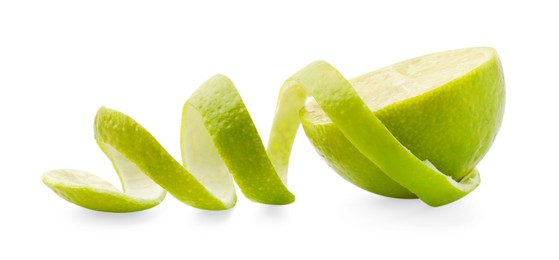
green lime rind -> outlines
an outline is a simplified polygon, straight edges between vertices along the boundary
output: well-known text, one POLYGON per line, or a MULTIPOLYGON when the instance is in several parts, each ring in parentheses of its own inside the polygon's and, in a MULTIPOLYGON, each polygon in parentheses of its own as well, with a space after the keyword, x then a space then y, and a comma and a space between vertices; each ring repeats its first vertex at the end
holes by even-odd
POLYGON ((335 68, 323 61, 317 61, 309 65, 297 73, 284 84, 288 86, 301 89, 313 97, 328 116, 350 142, 366 157, 378 166, 389 177, 416 195, 427 204, 433 206, 441 206, 460 199, 476 188, 479 184, 479 172, 475 170, 458 182, 429 165, 420 160, 399 142, 366 105, 355 91, 352 86, 335 68), (359 122, 359 127, 355 127, 355 122, 359 122))
POLYGON ((82 181, 79 186, 74 185, 71 178, 53 185, 49 177, 58 171, 52 171, 44 175, 43 179, 47 185, 64 198, 76 204, 93 210, 123 212, 142 210, 152 207, 160 203, 165 195, 165 190, 182 202, 197 208, 215 210, 219 210, 228 208, 202 185, 164 149, 148 131, 130 117, 120 112, 103 107, 96 114, 94 127, 96 141, 112 162, 120 177, 124 193, 114 190, 91 187, 94 183, 82 181), (136 167, 129 173, 124 170, 136 167), (158 186, 162 188, 160 193, 157 192, 158 186), (132 192, 135 196, 127 195, 132 192), (145 207, 136 206, 146 204, 145 207))
POLYGON ((179 163, 170 155, 148 131, 130 117, 120 112, 103 107, 99 110, 95 119, 95 136, 98 143, 106 143, 116 148, 125 156, 142 170, 144 174, 180 201, 197 208, 217 210, 226 208, 226 206, 214 196, 179 163))
MULTIPOLYGON (((216 75, 204 83, 191 97, 184 105, 182 136, 188 136, 186 125, 190 123, 186 115, 189 109, 193 109, 197 111, 219 154, 237 184, 245 196, 253 201, 268 204, 288 204, 293 202, 295 197, 286 187, 276 172, 274 167, 267 154, 259 135, 245 106, 233 83, 226 77, 222 75, 216 75)), ((185 153, 183 149, 183 162, 185 153)))
POLYGON ((207 161, 212 154, 202 154, 202 157, 195 155, 203 151, 197 150, 190 153, 186 147, 189 140, 205 139, 203 132, 190 133, 192 126, 201 125, 211 139, 211 144, 206 143, 203 145, 214 145, 218 154, 211 163, 222 161, 246 197, 256 202, 279 205, 292 203, 295 198, 288 190, 272 164, 243 102, 232 82, 224 76, 218 74, 203 84, 184 105, 181 135, 183 158, 186 168, 180 165, 157 141, 148 131, 130 117, 120 112, 103 107, 98 112, 95 118, 95 137, 99 146, 111 160, 120 178, 124 192, 119 191, 108 183, 93 175, 71 170, 54 170, 43 175, 43 180, 47 186, 68 201, 83 207, 99 211, 124 212, 143 210, 158 205, 165 196, 165 190, 182 202, 197 208, 209 210, 222 210, 232 208, 236 202, 234 187, 227 179, 207 180, 214 172, 196 172, 196 177, 188 171, 189 161, 196 164, 196 159, 201 158, 207 161), (200 120, 188 118, 189 111, 195 111, 200 120), (140 178, 139 188, 131 185, 140 178), (78 177, 82 177, 78 186, 75 182, 78 177), (206 179, 204 183, 195 177, 206 179), (160 185, 162 193, 156 193, 160 185), (216 186, 214 182, 223 182, 216 186), (102 183, 101 188, 95 183, 102 183), (132 167, 132 173, 127 173, 132 167))

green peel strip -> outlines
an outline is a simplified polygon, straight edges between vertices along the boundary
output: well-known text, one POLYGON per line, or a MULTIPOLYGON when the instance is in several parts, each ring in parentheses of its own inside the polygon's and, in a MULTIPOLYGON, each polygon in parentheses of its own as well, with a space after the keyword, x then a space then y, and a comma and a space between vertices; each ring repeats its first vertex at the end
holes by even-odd
POLYGON ((479 185, 479 172, 474 169, 459 182, 440 172, 429 163, 420 160, 401 144, 363 102, 351 85, 335 68, 323 61, 317 61, 304 68, 286 81, 280 91, 272 129, 266 151, 244 104, 233 83, 224 75, 216 75, 204 83, 184 105, 181 132, 182 166, 161 146, 149 132, 127 115, 104 107, 99 110, 95 119, 95 137, 98 144, 112 162, 121 180, 123 193, 109 183, 91 174, 76 170, 54 170, 43 174, 43 182, 64 199, 83 207, 99 211, 124 212, 144 210, 158 205, 168 192, 180 201, 199 209, 220 210, 232 208, 236 203, 235 181, 245 196, 255 202, 280 205, 292 203, 295 198, 286 187, 288 164, 293 142, 300 123, 299 112, 309 96, 313 97, 344 136, 366 157, 375 164, 389 177, 416 195, 428 205, 437 206, 448 204, 466 195, 479 185), (354 122, 360 122, 359 127, 354 127, 354 122))

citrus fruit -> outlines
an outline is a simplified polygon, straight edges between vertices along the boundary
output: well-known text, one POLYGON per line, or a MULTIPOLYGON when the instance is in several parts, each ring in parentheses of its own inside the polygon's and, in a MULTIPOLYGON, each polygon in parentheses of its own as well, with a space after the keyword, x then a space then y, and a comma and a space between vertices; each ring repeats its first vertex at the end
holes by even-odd
POLYGON ((49 171, 43 175, 43 182, 64 199, 86 208, 103 211, 123 212, 143 210, 158 205, 168 192, 180 201, 199 209, 218 210, 229 209, 236 204, 234 181, 248 199, 265 204, 287 204, 294 201, 294 195, 286 188, 288 163, 294 138, 301 121, 307 135, 318 151, 340 175, 360 187, 378 194, 403 198, 418 197, 429 205, 440 206, 460 199, 479 185, 479 174, 475 167, 489 148, 500 126, 504 105, 504 83, 501 66, 495 51, 490 48, 473 48, 434 54, 399 63, 347 81, 335 68, 323 61, 313 62, 289 78, 281 88, 267 150, 265 149, 242 99, 231 81, 223 75, 216 75, 204 83, 184 104, 181 133, 182 166, 167 152, 148 131, 130 117, 118 111, 102 107, 97 113, 94 124, 95 138, 99 146, 112 162, 122 182, 122 192, 104 180, 83 171, 66 169, 49 171), (309 96, 315 99, 306 103, 309 96))
MULTIPOLYGON (((350 80, 351 84, 367 106, 403 146, 425 163, 457 181, 461 180, 473 171, 490 147, 499 129, 503 116, 505 101, 505 93, 504 80, 501 65, 495 50, 491 48, 470 48, 437 53, 408 60, 368 73, 350 80)), ((414 198, 415 194, 395 181, 374 163, 363 155, 340 131, 315 101, 311 100, 301 112, 302 124, 306 133, 318 152, 337 173, 354 184, 369 191, 386 196, 402 198, 414 198)), ((362 128, 361 121, 348 122, 355 128, 362 128)))

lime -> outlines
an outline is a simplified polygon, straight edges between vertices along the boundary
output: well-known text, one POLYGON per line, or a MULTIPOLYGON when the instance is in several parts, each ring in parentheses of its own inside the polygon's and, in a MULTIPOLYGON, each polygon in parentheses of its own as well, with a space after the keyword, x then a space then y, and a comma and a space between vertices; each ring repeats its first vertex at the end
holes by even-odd
MULTIPOLYGON (((466 176, 474 171, 475 167, 489 149, 499 129, 503 116, 505 101, 505 89, 502 68, 495 50, 491 48, 470 48, 437 53, 408 60, 368 73, 350 80, 352 86, 367 106, 401 144, 408 149, 420 160, 457 181, 463 180, 466 176)), ((302 124, 308 137, 318 152, 337 173, 354 184, 366 190, 386 196, 402 198, 413 198, 417 195, 393 179, 388 172, 384 171, 376 164, 361 153, 340 131, 315 101, 311 100, 301 112, 302 124)), ((361 121, 348 122, 355 128, 363 128, 361 121)))
POLYGON ((399 63, 347 81, 335 68, 322 60, 312 63, 287 80, 281 88, 267 150, 265 149, 242 99, 231 81, 223 75, 216 75, 204 83, 184 104, 181 133, 183 167, 166 151, 148 131, 130 117, 120 112, 102 107, 96 115, 94 131, 97 143, 113 163, 122 183, 122 192, 97 176, 77 170, 54 170, 43 174, 43 182, 64 199, 86 208, 103 211, 124 212, 148 209, 159 204, 168 192, 180 201, 199 209, 218 210, 229 209, 236 204, 234 181, 248 199, 265 204, 288 204, 296 199, 286 187, 288 163, 295 135, 301 121, 308 137, 322 156, 341 176, 362 188, 381 195, 403 198, 418 197, 430 205, 437 206, 452 202, 466 195, 479 185, 479 174, 475 167, 489 148, 494 139, 502 120, 504 104, 504 83, 501 66, 495 51, 490 48, 472 48, 433 54, 399 63), (315 99, 305 104, 309 95, 315 99))

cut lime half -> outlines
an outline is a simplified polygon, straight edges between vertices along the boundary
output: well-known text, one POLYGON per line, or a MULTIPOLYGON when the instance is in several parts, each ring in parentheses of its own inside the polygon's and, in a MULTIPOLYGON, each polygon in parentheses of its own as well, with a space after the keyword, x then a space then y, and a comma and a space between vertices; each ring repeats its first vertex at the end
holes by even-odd
MULTIPOLYGON (((401 62, 363 75, 350 80, 352 86, 367 106, 401 144, 429 166, 459 182, 474 171, 475 167, 489 149, 499 129, 503 116, 505 101, 505 88, 501 66, 495 50, 491 48, 470 48, 432 54, 401 62)), ((375 193, 391 197, 410 198, 417 197, 414 193, 393 178, 377 164, 363 155, 330 119, 316 101, 311 100, 301 112, 301 120, 306 133, 318 152, 336 172, 349 181, 362 188, 375 193)), ((348 122, 355 128, 362 127, 361 121, 348 122)), ((423 182, 420 178, 414 182, 423 182)))

